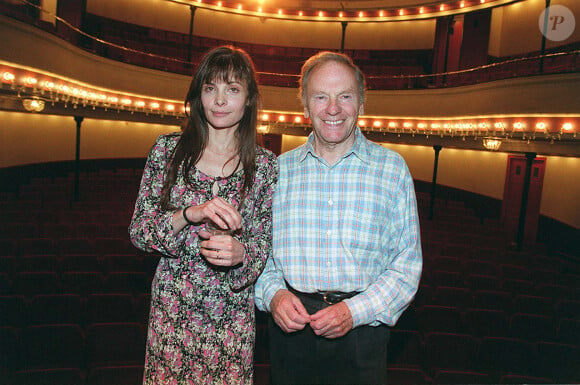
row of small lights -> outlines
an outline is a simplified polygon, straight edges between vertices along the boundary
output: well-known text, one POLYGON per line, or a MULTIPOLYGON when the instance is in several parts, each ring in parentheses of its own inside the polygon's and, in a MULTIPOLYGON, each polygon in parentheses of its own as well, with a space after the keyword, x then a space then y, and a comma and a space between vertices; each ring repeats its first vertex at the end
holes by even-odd
POLYGON ((40 80, 33 76, 24 76, 17 81, 16 75, 9 71, 4 71, 1 78, 2 83, 15 87, 19 84, 24 87, 32 89, 33 95, 38 95, 43 96, 48 93, 53 101, 58 101, 69 102, 75 104, 109 107, 147 109, 154 111, 169 113, 185 113, 185 107, 179 108, 175 106, 180 103, 165 100, 151 99, 143 97, 137 97, 137 101, 134 96, 119 94, 109 94, 102 92, 89 90, 73 85, 68 85, 64 83, 56 83, 51 80, 40 80))
POLYGON ((497 0, 466 0, 443 2, 438 5, 428 6, 423 6, 412 8, 385 9, 369 11, 339 11, 331 12, 319 10, 320 11, 289 11, 282 9, 275 10, 267 9, 261 6, 245 9, 243 5, 230 2, 220 1, 215 2, 204 0, 194 0, 199 5, 206 5, 214 9, 219 10, 223 8, 227 9, 231 12, 248 12, 271 17, 282 17, 289 16, 326 18, 335 20, 336 18, 341 19, 383 18, 397 16, 405 16, 420 15, 458 10, 479 5, 490 4, 497 0))
MULTIPOLYGON (((486 119, 485 121, 475 122, 456 121, 454 122, 430 122, 420 119, 410 120, 397 118, 395 119, 366 119, 364 117, 358 120, 358 126, 365 130, 388 130, 427 131, 429 130, 438 132, 443 131, 451 132, 456 131, 483 131, 506 132, 510 131, 517 132, 525 132, 529 131, 538 132, 546 132, 575 133, 575 124, 571 121, 565 121, 559 125, 552 124, 550 119, 544 119, 540 118, 535 124, 518 118, 511 123, 502 118, 498 118, 498 121, 493 122, 486 119)), ((301 115, 291 115, 272 113, 264 113, 261 117, 261 122, 269 122, 292 123, 299 125, 304 125, 308 123, 301 115)))
MULTIPOLYGON (((96 107, 115 108, 133 111, 172 115, 182 117, 185 112, 185 108, 181 102, 147 98, 139 98, 135 101, 133 96, 119 93, 109 94, 104 92, 87 90, 81 87, 51 80, 39 80, 36 76, 25 75, 18 79, 12 71, 3 71, 1 78, 2 83, 14 89, 19 85, 25 88, 31 89, 32 99, 37 95, 43 96, 47 94, 51 101, 85 105, 96 107)), ((451 122, 436 121, 432 122, 421 119, 390 119, 362 117, 358 122, 359 127, 364 130, 389 130, 450 132, 458 131, 531 132, 542 132, 576 133, 576 128, 572 120, 565 120, 560 124, 554 124, 551 119, 541 117, 534 123, 518 118, 514 118, 512 123, 503 118, 499 118, 495 121, 480 119, 470 122, 455 120, 451 122)), ((299 114, 271 112, 263 112, 260 117, 261 122, 271 124, 279 123, 284 124, 289 123, 301 126, 309 125, 309 121, 299 114)))

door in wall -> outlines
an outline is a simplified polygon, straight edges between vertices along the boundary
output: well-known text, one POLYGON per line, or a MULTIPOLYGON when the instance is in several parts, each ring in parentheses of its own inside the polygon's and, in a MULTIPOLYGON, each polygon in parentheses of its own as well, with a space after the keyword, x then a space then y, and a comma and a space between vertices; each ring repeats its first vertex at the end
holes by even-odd
MULTIPOLYGON (((506 230, 513 240, 517 235, 525 181, 526 167, 527 160, 525 156, 509 156, 508 161, 504 194, 502 206, 502 221, 506 230)), ((523 243, 532 243, 536 242, 537 231, 538 227, 541 197, 546 160, 545 158, 534 158, 532 162, 530 181, 526 210, 523 243)))

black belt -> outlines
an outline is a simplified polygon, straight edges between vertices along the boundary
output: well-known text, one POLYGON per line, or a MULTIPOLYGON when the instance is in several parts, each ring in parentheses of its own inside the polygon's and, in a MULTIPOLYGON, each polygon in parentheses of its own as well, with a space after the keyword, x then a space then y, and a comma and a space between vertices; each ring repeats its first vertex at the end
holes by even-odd
POLYGON ((339 303, 344 300, 351 298, 360 293, 358 292, 351 292, 329 291, 323 291, 312 293, 307 293, 301 292, 296 290, 286 283, 289 291, 296 295, 324 302, 325 303, 331 305, 339 303))

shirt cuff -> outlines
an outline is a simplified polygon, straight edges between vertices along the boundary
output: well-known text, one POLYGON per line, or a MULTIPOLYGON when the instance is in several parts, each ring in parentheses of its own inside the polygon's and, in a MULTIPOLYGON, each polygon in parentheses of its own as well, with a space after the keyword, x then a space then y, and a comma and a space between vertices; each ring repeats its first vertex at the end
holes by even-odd
POLYGON ((370 298, 363 293, 362 293, 343 301, 348 307, 351 313, 353 321, 353 328, 364 325, 369 325, 374 326, 380 323, 375 319, 374 314, 371 309, 372 307, 370 298))
POLYGON ((283 289, 287 289, 283 281, 277 281, 272 282, 262 289, 262 294, 260 299, 262 304, 266 311, 271 312, 270 306, 273 298, 278 291, 283 289))

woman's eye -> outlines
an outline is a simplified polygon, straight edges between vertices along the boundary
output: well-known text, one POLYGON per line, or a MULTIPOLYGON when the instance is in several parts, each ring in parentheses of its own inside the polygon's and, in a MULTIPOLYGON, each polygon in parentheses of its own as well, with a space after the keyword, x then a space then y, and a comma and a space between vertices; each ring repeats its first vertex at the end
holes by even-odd
POLYGON ((239 92, 239 88, 235 87, 231 87, 230 90, 231 93, 237 93, 239 92))
POLYGON ((213 91, 213 86, 209 85, 206 85, 204 88, 205 93, 206 92, 210 92, 213 91))

